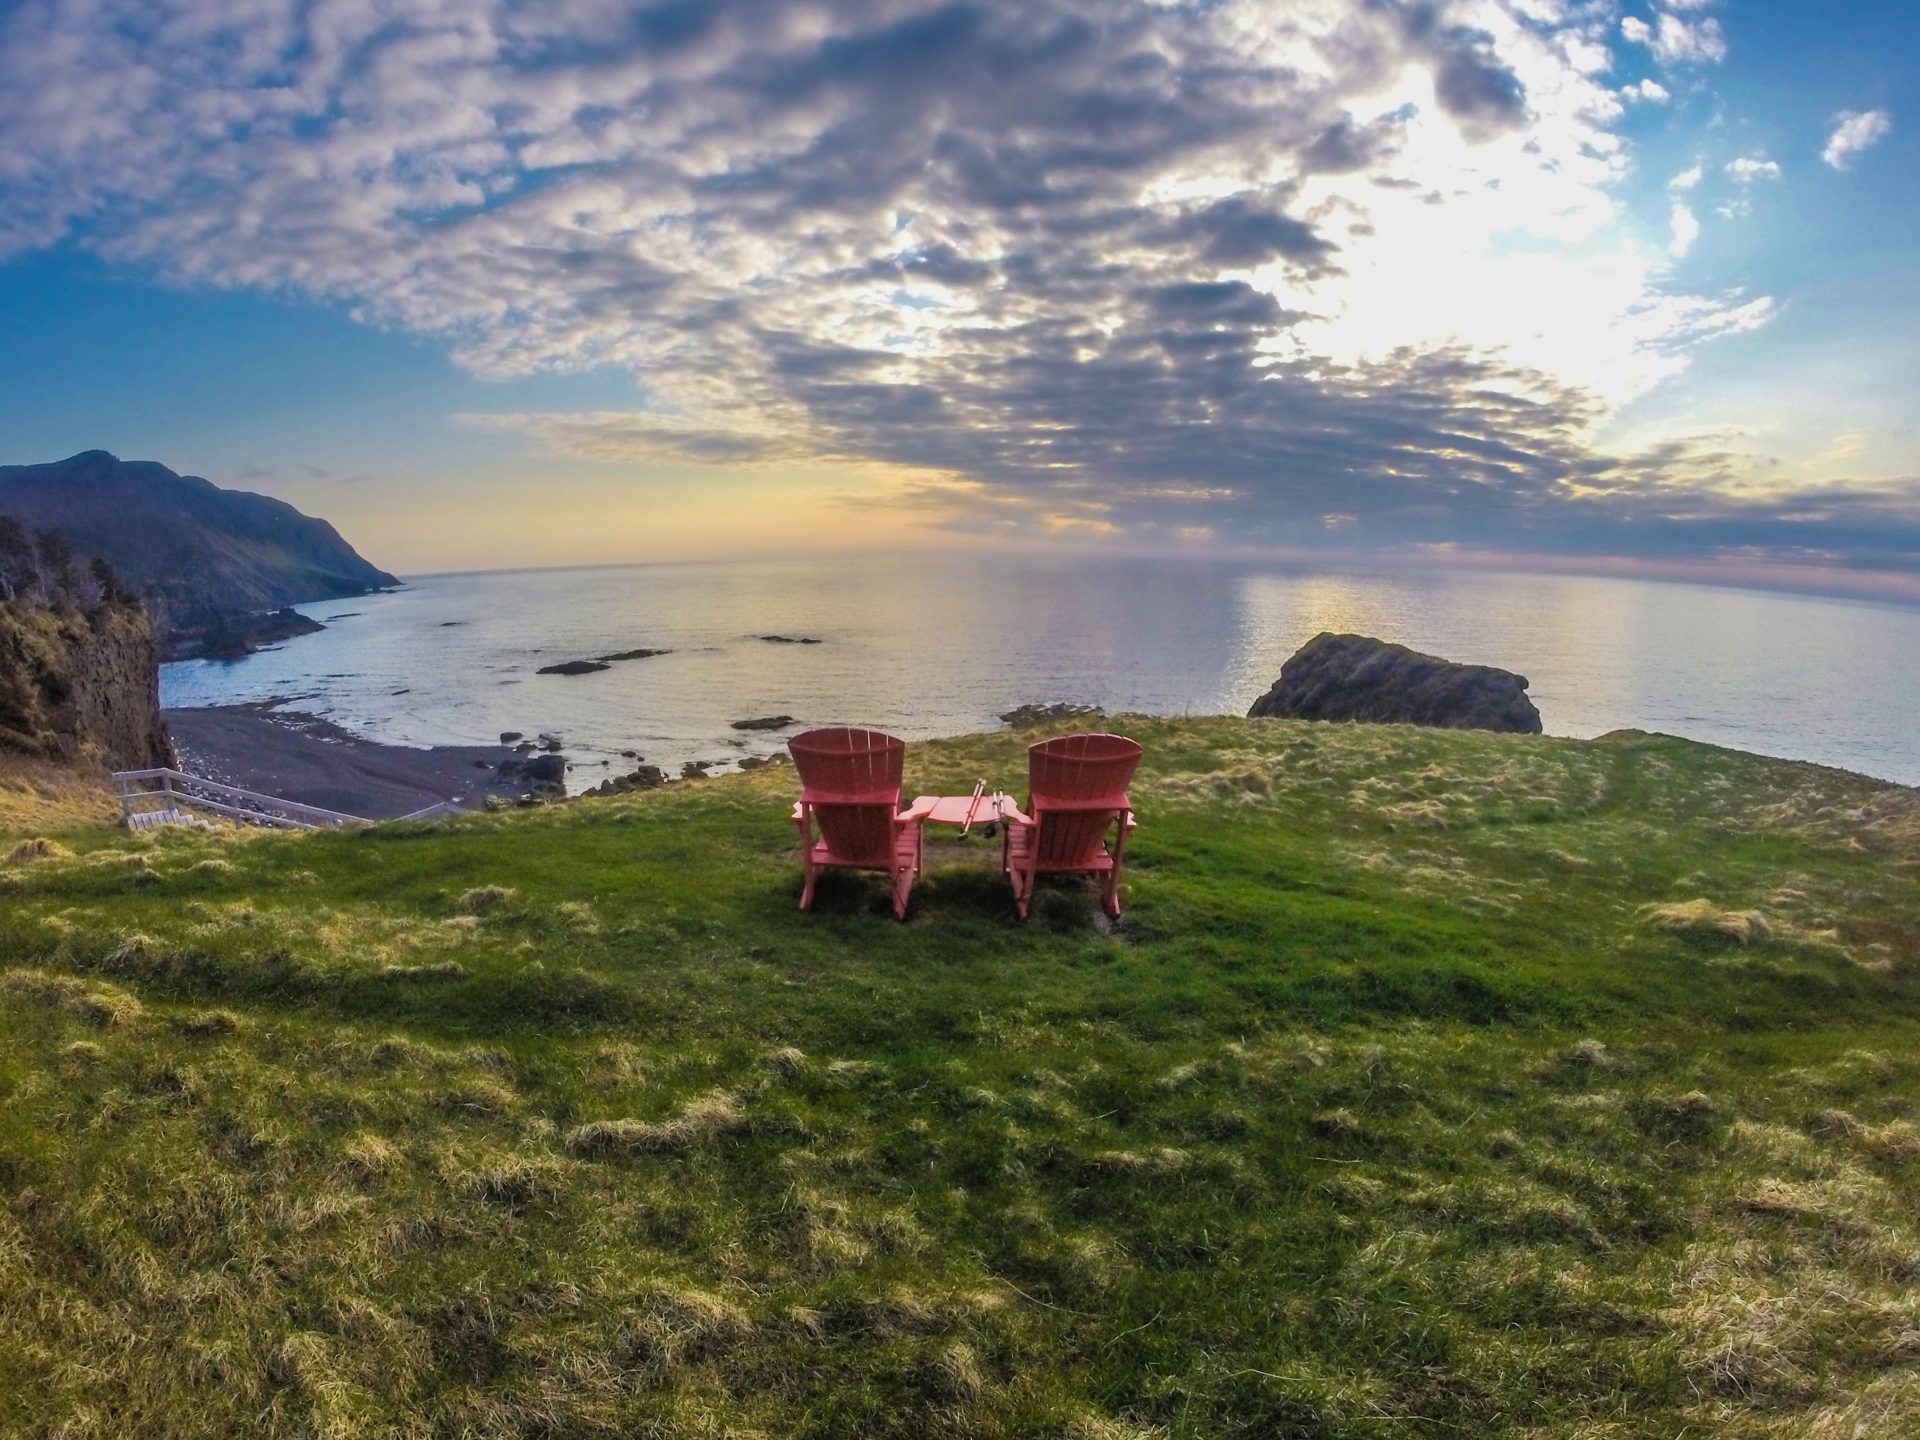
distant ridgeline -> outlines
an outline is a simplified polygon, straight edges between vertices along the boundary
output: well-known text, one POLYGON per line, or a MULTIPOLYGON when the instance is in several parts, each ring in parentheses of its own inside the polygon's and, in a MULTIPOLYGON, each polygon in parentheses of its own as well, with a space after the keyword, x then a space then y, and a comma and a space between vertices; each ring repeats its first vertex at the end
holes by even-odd
POLYGON ((301 617, 268 614, 297 603, 361 595, 399 582, 365 560, 327 523, 274 498, 220 488, 204 478, 180 475, 158 463, 120 460, 104 451, 87 451, 60 462, 0 467, 0 514, 11 515, 32 532, 58 528, 79 555, 104 557, 148 607, 168 659, 203 653, 239 654, 265 639, 293 633, 301 617))
POLYGON ((0 515, 0 750, 51 761, 105 763, 120 769, 172 764, 172 748, 160 714, 157 681, 157 647, 150 619, 110 562, 97 556, 83 562, 69 539, 55 528, 32 533, 13 516, 0 515))

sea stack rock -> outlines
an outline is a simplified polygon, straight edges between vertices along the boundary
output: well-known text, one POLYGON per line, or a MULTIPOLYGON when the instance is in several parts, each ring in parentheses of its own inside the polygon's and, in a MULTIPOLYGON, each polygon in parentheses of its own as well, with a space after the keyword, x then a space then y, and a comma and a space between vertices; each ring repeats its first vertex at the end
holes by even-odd
POLYGON ((1308 642, 1287 661, 1272 688, 1252 705, 1248 716, 1413 724, 1447 728, 1537 734, 1543 730, 1540 714, 1527 695, 1527 678, 1502 669, 1455 663, 1370 637, 1321 633, 1308 642))

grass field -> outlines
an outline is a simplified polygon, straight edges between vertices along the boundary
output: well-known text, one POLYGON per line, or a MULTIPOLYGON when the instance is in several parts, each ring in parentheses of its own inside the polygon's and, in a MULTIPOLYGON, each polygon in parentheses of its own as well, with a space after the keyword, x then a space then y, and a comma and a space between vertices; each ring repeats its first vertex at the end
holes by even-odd
MULTIPOLYGON (((0 1434, 87 1436, 1180 1436, 1876 1436, 1920 1433, 1920 797, 1856 777, 1646 736, 1589 742, 1278 722, 1124 721, 1147 746, 1124 922, 1107 927, 1088 889, 1063 881, 1018 926, 987 846, 938 845, 903 926, 874 879, 834 876, 802 917, 783 770, 524 812, 306 837, 16 833, 0 856, 0 1434)), ((1017 783, 1026 733, 914 746, 909 793, 1017 783)))

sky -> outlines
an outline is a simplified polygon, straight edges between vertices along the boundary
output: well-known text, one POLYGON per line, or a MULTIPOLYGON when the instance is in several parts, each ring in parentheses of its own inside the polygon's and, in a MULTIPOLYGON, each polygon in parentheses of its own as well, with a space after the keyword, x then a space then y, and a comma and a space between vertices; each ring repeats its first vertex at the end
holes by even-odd
POLYGON ((44 461, 96 447, 282 497, 332 520, 375 562, 399 572, 845 549, 1025 545, 1686 575, 1920 597, 1920 143, 1920 13, 1881 0, 1020 0, 0 0, 0 463, 44 461))

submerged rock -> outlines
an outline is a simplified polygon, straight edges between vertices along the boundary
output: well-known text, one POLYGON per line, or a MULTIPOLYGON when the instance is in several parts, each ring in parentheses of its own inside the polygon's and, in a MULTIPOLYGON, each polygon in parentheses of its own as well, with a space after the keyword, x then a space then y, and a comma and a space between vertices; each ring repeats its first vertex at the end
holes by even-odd
POLYGON ((511 757, 500 762, 497 773, 503 783, 525 783, 537 791, 553 792, 563 790, 567 765, 564 757, 556 752, 523 757, 511 757))
POLYGON ((1287 660, 1272 688, 1249 708, 1248 716, 1411 724, 1458 729, 1479 729, 1511 733, 1542 733, 1541 716, 1527 695, 1527 678, 1493 667, 1459 664, 1370 637, 1320 633, 1287 660))
POLYGON ((764 642, 779 644, 816 645, 822 643, 819 639, 812 637, 802 637, 779 634, 765 634, 754 637, 764 642))
POLYGON ((1102 715, 1103 711, 1098 706, 1068 702, 1056 702, 1050 704, 1030 703, 1001 714, 999 718, 1008 725, 1018 727, 1042 724, 1067 719, 1076 719, 1102 715))
POLYGON ((577 676, 607 670, 611 666, 600 661, 583 659, 567 661, 541 667, 535 673, 543 675, 577 676))
POLYGON ((736 731, 768 731, 786 728, 796 723, 796 718, 790 715, 777 715, 734 721, 730 726, 736 731))
POLYGON ((655 788, 665 783, 667 778, 660 767, 648 764, 640 766, 628 774, 612 778, 585 792, 587 795, 598 796, 614 795, 655 788))
POLYGON ((596 662, 604 666, 611 663, 643 659, 673 653, 669 650, 665 649, 637 648, 596 657, 596 662))

